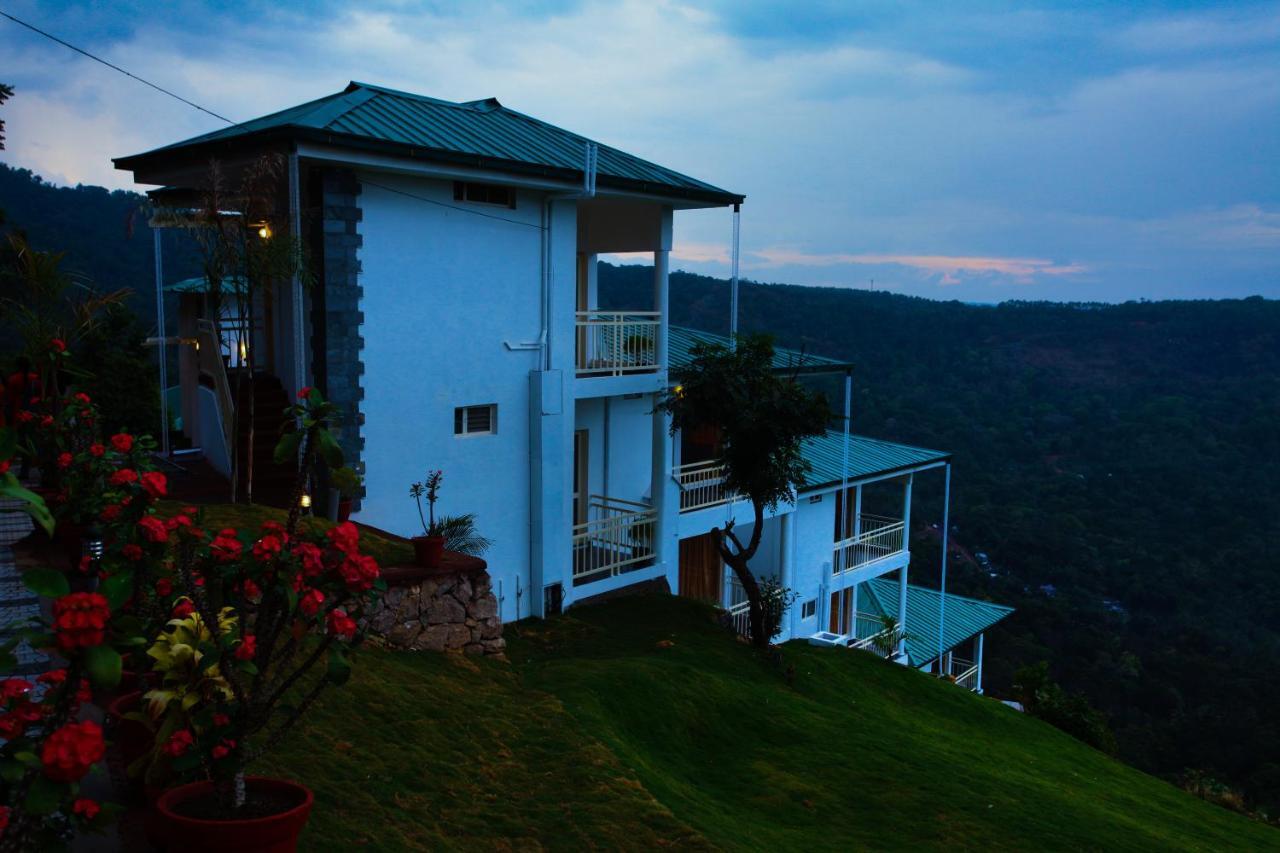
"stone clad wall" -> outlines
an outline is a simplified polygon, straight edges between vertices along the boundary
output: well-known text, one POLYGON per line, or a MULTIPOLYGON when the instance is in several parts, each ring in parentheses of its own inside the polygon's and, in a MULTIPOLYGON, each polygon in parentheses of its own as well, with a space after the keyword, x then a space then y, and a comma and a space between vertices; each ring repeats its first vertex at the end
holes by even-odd
POLYGON ((391 585, 370 617, 369 628, 393 647, 412 650, 451 651, 475 655, 502 655, 506 649, 497 604, 487 570, 446 572, 408 581, 390 581, 391 585))

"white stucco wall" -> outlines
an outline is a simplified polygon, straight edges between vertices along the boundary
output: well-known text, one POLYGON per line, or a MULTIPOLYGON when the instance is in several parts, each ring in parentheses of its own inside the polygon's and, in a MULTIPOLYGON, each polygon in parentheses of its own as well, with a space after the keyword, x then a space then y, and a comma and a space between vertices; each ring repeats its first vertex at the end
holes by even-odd
MULTIPOLYGON (((529 614, 529 373, 536 365, 537 352, 508 350, 503 343, 537 340, 540 326, 541 195, 521 191, 515 210, 477 206, 477 210, 528 223, 528 227, 476 216, 427 203, 362 181, 360 228, 364 325, 363 432, 367 496, 358 519, 406 536, 421 533, 417 510, 407 491, 432 468, 445 471, 438 511, 448 514, 476 513, 479 532, 495 541, 487 555, 496 591, 502 586, 504 620, 516 618, 516 575, 526 590, 520 616, 529 614), (497 403, 497 431, 495 435, 454 436, 454 407, 497 403)), ((453 205, 452 183, 379 174, 372 180, 393 189, 453 205)))

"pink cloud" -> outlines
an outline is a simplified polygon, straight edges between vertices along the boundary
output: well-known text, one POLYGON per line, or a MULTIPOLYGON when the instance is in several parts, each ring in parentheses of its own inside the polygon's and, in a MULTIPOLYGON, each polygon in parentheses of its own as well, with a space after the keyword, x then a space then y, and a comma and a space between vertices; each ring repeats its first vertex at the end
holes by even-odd
POLYGON ((1086 272, 1089 268, 1079 263, 1060 263, 1040 258, 888 254, 808 253, 794 250, 772 248, 752 251, 753 256, 761 259, 768 266, 792 265, 807 266, 858 265, 899 265, 942 276, 941 284, 957 284, 961 274, 998 274, 1008 276, 1020 282, 1029 282, 1038 276, 1068 276, 1086 272))

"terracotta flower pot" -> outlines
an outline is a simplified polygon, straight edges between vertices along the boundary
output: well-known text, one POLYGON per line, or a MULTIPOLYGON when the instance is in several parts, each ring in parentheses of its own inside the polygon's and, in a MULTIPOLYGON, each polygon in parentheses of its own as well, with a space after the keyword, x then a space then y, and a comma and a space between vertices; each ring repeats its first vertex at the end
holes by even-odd
POLYGON ((337 514, 337 522, 342 523, 349 520, 352 508, 352 499, 348 497, 341 497, 338 503, 337 514))
POLYGON ((444 538, 440 536, 418 536, 412 538, 415 555, 415 561, 417 565, 426 568, 437 568, 440 564, 444 549, 444 538))
POLYGON ((157 826, 166 850, 187 853, 291 853, 297 849, 297 841, 308 820, 315 799, 309 788, 290 781, 261 777, 248 777, 245 782, 249 798, 266 797, 285 804, 281 811, 267 816, 224 820, 187 816, 188 812, 200 814, 199 806, 212 800, 215 795, 213 783, 208 781, 187 784, 167 791, 156 800, 157 826))

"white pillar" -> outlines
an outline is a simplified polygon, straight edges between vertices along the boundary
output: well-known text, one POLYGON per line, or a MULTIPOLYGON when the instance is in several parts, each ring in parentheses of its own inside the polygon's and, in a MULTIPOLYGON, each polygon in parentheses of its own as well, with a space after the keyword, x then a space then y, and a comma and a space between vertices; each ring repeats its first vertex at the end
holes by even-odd
POLYGON ((169 456, 170 448, 169 421, 167 395, 168 380, 165 305, 163 285, 162 234, 161 227, 153 227, 154 267, 156 293, 158 350, 159 365, 161 429, 161 451, 165 456, 169 456))
POLYGON ((982 681, 983 669, 984 643, 985 634, 979 634, 976 643, 977 646, 975 663, 977 668, 976 673, 976 691, 979 695, 983 693, 982 681))
POLYGON ((670 387, 668 366, 669 292, 669 256, 672 216, 671 209, 664 210, 660 247, 654 251, 654 310, 660 314, 655 352, 659 367, 658 378, 660 391, 654 396, 655 408, 652 429, 652 446, 651 491, 653 506, 656 512, 655 535, 655 564, 664 569, 670 591, 677 594, 679 587, 679 489, 673 475, 675 464, 675 444, 671 431, 671 417, 656 407, 666 389, 670 387))
MULTIPOLYGON (((792 587, 794 576, 793 553, 795 532, 794 531, 796 509, 781 516, 780 535, 781 564, 779 575, 779 583, 784 590, 792 587)), ((778 638, 778 642, 789 640, 792 632, 788 631, 786 635, 778 638)))
MULTIPOLYGON (((899 629, 904 633, 904 637, 899 643, 899 654, 905 656, 906 652, 905 643, 905 633, 908 629, 907 622, 908 569, 909 561, 900 569, 899 596, 899 629)), ((903 542, 904 550, 909 550, 910 518, 913 481, 913 474, 908 474, 904 489, 904 515, 903 542)))
POLYGON ((948 562, 949 534, 949 505, 951 470, 949 462, 944 466, 944 500, 941 541, 942 550, 941 555, 941 577, 939 603, 939 618, 938 651, 940 656, 942 651, 945 622, 946 587, 948 562))
POLYGON ((736 347, 736 338, 738 331, 739 252, 740 240, 740 204, 734 204, 732 216, 731 278, 730 307, 730 329, 731 347, 736 347))

